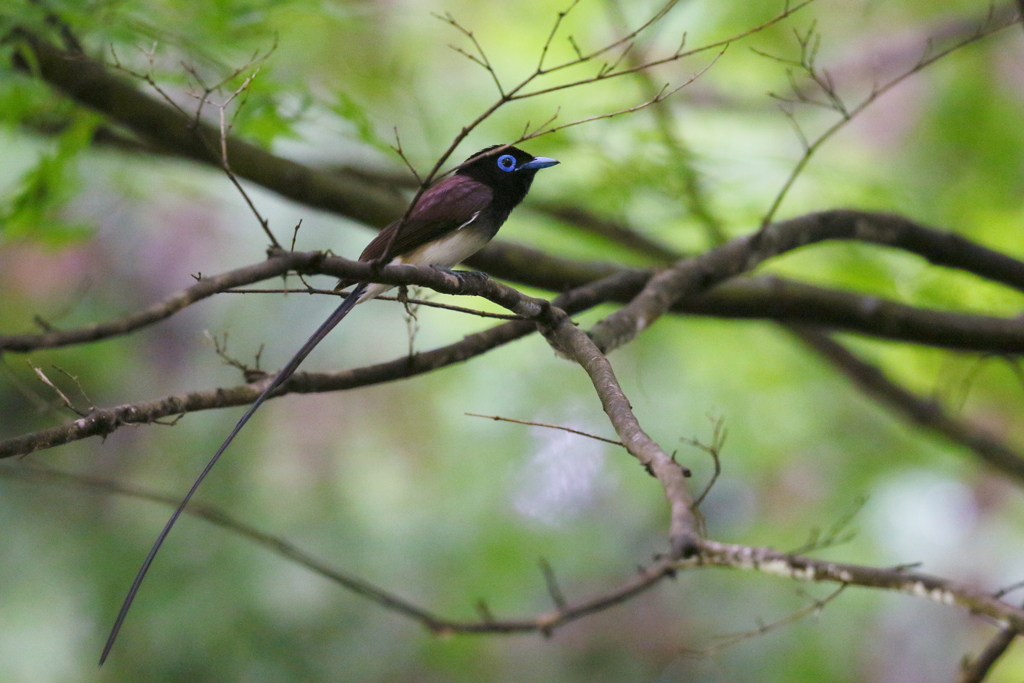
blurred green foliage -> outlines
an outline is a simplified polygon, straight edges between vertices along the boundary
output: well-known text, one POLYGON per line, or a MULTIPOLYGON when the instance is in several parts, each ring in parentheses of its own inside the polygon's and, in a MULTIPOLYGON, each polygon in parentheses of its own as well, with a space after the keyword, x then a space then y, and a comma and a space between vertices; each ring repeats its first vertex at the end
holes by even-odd
MULTIPOLYGON (((568 626, 551 636, 437 636, 217 527, 184 519, 155 563, 108 665, 94 664, 130 578, 169 510, 134 498, 18 479, 25 462, 5 462, 0 488, 0 683, 63 681, 869 681, 950 679, 962 655, 978 652, 993 629, 963 613, 906 597, 850 589, 813 616, 706 655, 722 634, 756 630, 828 595, 831 589, 718 570, 688 572, 619 607, 568 626)), ((664 548, 667 514, 659 487, 623 451, 558 432, 466 417, 467 411, 564 425, 609 436, 609 427, 583 373, 533 337, 429 376, 362 390, 273 400, 233 447, 199 496, 243 520, 445 617, 475 619, 481 599, 497 617, 528 616, 552 609, 537 562, 545 557, 570 600, 606 591, 664 548)), ((856 391, 829 366, 772 323, 671 317, 611 358, 644 428, 695 471, 695 490, 711 477, 710 458, 680 439, 710 440, 715 418, 728 428, 721 478, 703 509, 717 540, 794 549, 868 501, 851 523, 853 538, 821 555, 871 565, 924 562, 923 570, 993 589, 1021 580, 1024 511, 1017 486, 986 469, 965 449, 907 424, 856 391)), ((390 146, 397 131, 409 162, 421 172, 498 96, 490 75, 448 46, 473 50, 466 37, 432 15, 449 13, 479 41, 506 88, 532 73, 561 4, 328 0, 51 0, 0 4, 0 32, 21 26, 60 41, 51 17, 59 17, 92 56, 102 57, 156 97, 144 74, 188 112, 215 83, 204 113, 214 119, 223 104, 234 134, 307 164, 405 172, 390 146)), ((665 102, 675 153, 650 109, 570 128, 524 145, 563 164, 539 177, 530 197, 588 207, 685 253, 707 249, 714 238, 680 192, 689 177, 729 237, 753 231, 803 152, 794 124, 811 139, 837 120, 834 110, 784 104, 798 41, 812 28, 821 36, 817 59, 849 107, 921 58, 929 36, 967 35, 986 10, 975 3, 818 2, 730 47, 703 76, 665 102)), ((220 272, 262 259, 266 240, 228 180, 210 169, 102 141, 105 121, 6 65, 0 80, 0 332, 24 332, 44 323, 69 328, 139 310, 191 284, 196 273, 220 272)), ((1024 167, 1024 52, 1019 25, 954 53, 882 97, 819 150, 782 205, 780 217, 844 206, 897 212, 1020 257, 1024 167)), ((332 306, 309 296, 222 295, 126 338, 27 356, 78 404, 106 406, 239 383, 239 373, 216 356, 203 334, 228 335, 230 355, 278 368, 332 306)), ((772 261, 761 270, 917 305, 1011 316, 1021 308, 1020 294, 877 247, 843 243, 812 246, 772 261)), ((176 495, 183 491, 238 416, 232 410, 186 416, 173 427, 130 428, 28 457, 34 462, 176 495)), ((933 396, 1012 443, 1023 444, 1021 383, 1016 362, 846 336, 852 349, 922 396, 933 396)), ((630 76, 515 102, 484 123, 455 154, 458 159, 557 115, 560 124, 643 102, 647 86, 683 83, 715 58, 711 51, 652 69, 649 83, 630 76)), ((648 58, 721 40, 773 18, 783 2, 680 2, 634 49, 648 58)), ((356 367, 404 356, 411 342, 401 308, 376 302, 360 309, 308 360, 310 369, 356 367)), ((17 354, 0 358, 0 436, 8 437, 73 419, 17 354)), ((252 188, 252 198, 283 242, 301 219, 297 248, 357 254, 371 232, 252 188)), ((567 17, 546 63, 572 58, 568 35, 585 51, 607 44, 651 15, 657 4, 583 0, 567 17)), ((527 201, 501 235, 567 257, 643 263, 642 257, 531 211, 527 201)), ((488 327, 485 320, 421 309, 413 347, 426 350, 488 327)), ((1024 658, 1011 652, 989 680, 1020 681, 1024 658)), ((594 75, 592 66, 549 76, 546 85, 594 75)), ((0 55, 8 66, 16 46, 6 43, 0 55)), ((609 309, 579 316, 587 326, 609 309)))

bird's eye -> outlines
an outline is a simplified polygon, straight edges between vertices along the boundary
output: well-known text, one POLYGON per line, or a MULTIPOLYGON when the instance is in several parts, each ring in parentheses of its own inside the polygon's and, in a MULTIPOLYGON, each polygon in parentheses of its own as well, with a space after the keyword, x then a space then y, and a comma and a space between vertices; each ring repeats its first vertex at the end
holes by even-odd
POLYGON ((498 168, 506 172, 514 171, 516 167, 516 160, 514 156, 507 154, 498 157, 497 162, 498 168))

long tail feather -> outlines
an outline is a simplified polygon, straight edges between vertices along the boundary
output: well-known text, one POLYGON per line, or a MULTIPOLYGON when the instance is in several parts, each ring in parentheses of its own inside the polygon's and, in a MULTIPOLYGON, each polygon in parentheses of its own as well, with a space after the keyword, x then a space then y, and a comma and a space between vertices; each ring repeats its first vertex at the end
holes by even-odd
POLYGON ((105 645, 98 664, 102 666, 111 651, 128 612, 138 592, 145 575, 170 531, 204 480, 235 437, 267 398, 293 375, 303 360, 350 311, 359 300, 366 289, 367 284, 360 284, 349 294, 332 314, 313 334, 263 391, 241 418, 199 475, 156 539, 135 577, 122 605, 105 645))

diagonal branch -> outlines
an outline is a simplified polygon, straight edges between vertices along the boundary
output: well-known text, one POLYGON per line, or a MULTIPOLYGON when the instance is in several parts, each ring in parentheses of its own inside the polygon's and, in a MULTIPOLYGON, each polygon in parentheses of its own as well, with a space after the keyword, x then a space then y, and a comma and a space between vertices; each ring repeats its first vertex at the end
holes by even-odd
POLYGON ((964 660, 961 665, 960 675, 957 679, 958 683, 981 683, 999 659, 1003 655, 1019 634, 1019 630, 1008 627, 1003 627, 998 632, 989 642, 978 656, 971 660, 964 660))
POLYGON ((167 318, 199 301, 232 288, 246 285, 283 275, 292 271, 305 270, 324 256, 317 253, 281 252, 274 257, 262 262, 210 277, 203 277, 194 285, 140 311, 102 323, 95 323, 71 330, 61 330, 49 329, 41 333, 8 335, 0 336, 0 351, 27 352, 32 350, 76 345, 127 334, 154 324, 167 318))
POLYGON ((898 248, 924 257, 934 264, 962 269, 1024 292, 1024 263, 999 252, 985 248, 957 235, 922 226, 899 216, 888 214, 873 214, 849 210, 833 210, 803 216, 773 224, 756 233, 738 238, 693 258, 683 260, 651 278, 641 293, 625 306, 596 324, 590 334, 600 348, 607 352, 628 343, 670 309, 673 304, 683 298, 701 293, 729 278, 751 270, 767 259, 809 244, 832 239, 855 240, 898 248))
MULTIPOLYGON (((184 513, 204 520, 245 538, 389 610, 415 620, 435 634, 465 633, 500 634, 539 632, 549 636, 556 628, 623 603, 674 574, 673 559, 662 558, 645 567, 640 567, 636 573, 606 592, 559 606, 554 610, 519 619, 495 619, 491 617, 478 621, 463 621, 440 616, 366 580, 340 570, 302 550, 288 541, 260 530, 231 516, 219 508, 203 503, 192 503, 184 513)), ((67 473, 37 466, 27 467, 0 467, 0 477, 16 478, 28 481, 77 486, 87 489, 152 501, 172 506, 178 505, 178 497, 123 485, 105 478, 67 473)))
POLYGON ((679 569, 692 569, 709 565, 751 571, 797 580, 846 584, 900 592, 946 605, 956 605, 972 613, 986 616, 1000 624, 1010 626, 1019 631, 1024 630, 1024 610, 1001 600, 987 593, 957 582, 921 573, 908 571, 900 567, 886 569, 817 559, 784 553, 771 548, 736 545, 705 540, 700 542, 700 553, 696 557, 678 562, 679 569))
MULTIPOLYGON (((952 581, 899 568, 882 568, 834 562, 780 552, 770 548, 725 544, 709 540, 699 540, 699 554, 687 559, 659 558, 606 592, 561 605, 550 611, 526 618, 499 620, 489 616, 479 621, 452 620, 439 616, 365 580, 335 569, 286 541, 235 519, 216 507, 199 503, 189 507, 186 512, 237 534, 346 588, 388 609, 417 621, 435 633, 479 633, 502 634, 537 632, 549 635, 558 628, 581 618, 619 605, 681 571, 692 571, 714 566, 759 572, 796 580, 834 583, 900 592, 950 605, 958 605, 973 613, 984 615, 1015 631, 1024 630, 1024 611, 988 594, 952 581)), ((0 468, 0 476, 80 487, 173 505, 177 504, 178 498, 119 484, 104 478, 70 474, 39 467, 23 468, 0 468)))
MULTIPOLYGON (((150 143, 196 161, 221 168, 221 134, 218 128, 201 121, 194 121, 172 106, 144 94, 128 81, 110 72, 104 64, 77 53, 65 51, 26 30, 17 30, 9 36, 31 49, 34 59, 31 66, 15 53, 15 66, 23 71, 30 71, 77 102, 101 113, 150 143)), ((237 175, 310 207, 326 210, 375 226, 385 226, 402 213, 394 196, 356 178, 316 172, 308 167, 274 155, 229 135, 224 142, 233 170, 237 175)))
POLYGON ((954 442, 965 445, 975 452, 978 457, 1002 473, 1024 484, 1024 458, 983 430, 967 422, 954 419, 945 413, 938 402, 924 399, 893 382, 877 367, 860 359, 843 346, 820 332, 799 326, 790 326, 790 331, 808 346, 826 359, 867 395, 892 408, 910 421, 940 434, 954 442))
POLYGON ((698 523, 693 510, 693 499, 684 480, 691 474, 665 452, 642 428, 634 414, 630 403, 619 385, 608 359, 584 332, 579 329, 562 310, 552 307, 545 320, 541 321, 541 331, 556 352, 575 361, 587 372, 613 427, 626 448, 661 484, 669 504, 671 516, 669 538, 673 556, 685 557, 694 554, 696 547, 698 523))

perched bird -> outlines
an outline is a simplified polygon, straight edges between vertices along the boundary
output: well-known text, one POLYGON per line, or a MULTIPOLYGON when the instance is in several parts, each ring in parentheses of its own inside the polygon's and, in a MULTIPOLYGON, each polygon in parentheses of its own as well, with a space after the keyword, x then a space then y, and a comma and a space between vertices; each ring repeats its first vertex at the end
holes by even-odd
MULTIPOLYGON (((434 184, 422 194, 406 218, 390 224, 369 243, 360 256, 359 261, 393 264, 427 265, 445 269, 455 266, 484 247, 494 236, 513 210, 525 197, 538 170, 558 164, 558 160, 533 156, 517 148, 494 145, 474 154, 461 165, 454 174, 434 184)), ((138 572, 124 600, 100 658, 100 666, 106 660, 148 569, 171 529, 205 478, 237 434, 268 397, 291 377, 308 354, 348 313, 355 305, 375 298, 393 286, 385 284, 341 282, 339 290, 351 284, 357 285, 267 386, 241 418, 197 478, 158 536, 138 572)))

